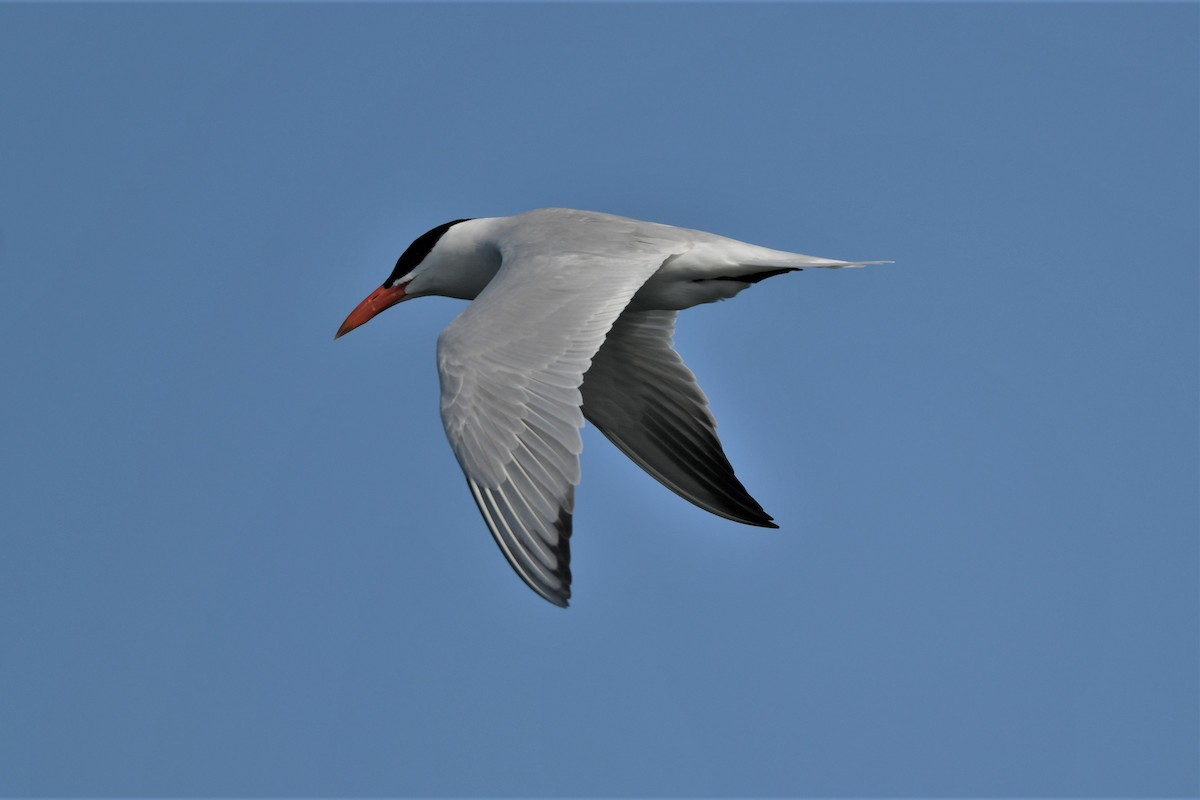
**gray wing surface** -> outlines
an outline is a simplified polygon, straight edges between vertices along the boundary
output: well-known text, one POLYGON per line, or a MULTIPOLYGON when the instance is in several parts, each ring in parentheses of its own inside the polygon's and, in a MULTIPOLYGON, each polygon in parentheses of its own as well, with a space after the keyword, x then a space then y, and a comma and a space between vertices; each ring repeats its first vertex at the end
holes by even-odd
POLYGON ((582 388, 584 415, 633 461, 674 492, 703 509, 726 518, 751 525, 778 527, 738 480, 716 434, 716 422, 695 377, 672 347, 677 311, 626 311, 616 322, 585 376, 582 388))
POLYGON ((438 361, 442 387, 441 411, 448 438, 489 529, 513 569, 535 592, 556 605, 567 606, 571 592, 570 549, 575 484, 579 483, 582 417, 580 385, 597 349, 629 300, 670 254, 668 243, 641 236, 600 220, 593 229, 570 224, 557 231, 556 219, 549 215, 543 235, 529 241, 501 239, 502 267, 494 279, 438 339, 438 361), (614 237, 625 243, 618 253, 613 252, 614 237))

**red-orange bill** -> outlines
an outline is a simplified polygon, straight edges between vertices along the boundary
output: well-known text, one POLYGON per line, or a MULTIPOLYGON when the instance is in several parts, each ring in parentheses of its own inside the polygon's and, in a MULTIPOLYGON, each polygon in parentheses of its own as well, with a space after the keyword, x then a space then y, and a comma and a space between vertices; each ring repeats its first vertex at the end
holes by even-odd
POLYGON ((402 285, 397 285, 392 287, 382 286, 375 290, 358 305, 348 316, 336 333, 335 339, 362 325, 384 310, 404 300, 406 296, 402 285))

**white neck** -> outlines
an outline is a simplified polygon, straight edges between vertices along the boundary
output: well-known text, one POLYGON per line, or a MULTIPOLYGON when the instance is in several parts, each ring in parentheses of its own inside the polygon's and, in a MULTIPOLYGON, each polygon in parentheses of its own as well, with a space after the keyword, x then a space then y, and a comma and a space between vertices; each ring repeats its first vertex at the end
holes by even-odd
POLYGON ((493 278, 501 266, 501 256, 496 244, 494 229, 504 218, 480 218, 459 223, 448 229, 414 272, 413 279, 406 285, 406 294, 413 296, 435 295, 469 300, 474 299, 493 278))

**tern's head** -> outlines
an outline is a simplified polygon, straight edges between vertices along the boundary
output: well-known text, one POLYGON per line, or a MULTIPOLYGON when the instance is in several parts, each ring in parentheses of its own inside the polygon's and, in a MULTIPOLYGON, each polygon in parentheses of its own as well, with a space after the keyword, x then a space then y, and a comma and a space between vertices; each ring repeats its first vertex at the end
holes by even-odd
POLYGON ((339 337, 368 321, 382 311, 409 298, 422 295, 439 293, 436 284, 428 277, 437 272, 439 262, 450 261, 452 248, 442 244, 445 235, 453 226, 469 220, 459 219, 439 225, 416 238, 400 256, 391 274, 383 284, 360 303, 350 314, 339 329, 334 338, 339 337))

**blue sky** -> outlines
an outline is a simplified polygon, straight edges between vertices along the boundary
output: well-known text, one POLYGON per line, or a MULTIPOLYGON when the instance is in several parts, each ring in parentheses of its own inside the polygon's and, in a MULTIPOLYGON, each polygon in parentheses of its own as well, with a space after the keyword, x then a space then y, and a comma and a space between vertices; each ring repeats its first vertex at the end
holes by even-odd
POLYGON ((3 336, 0 442, 0 795, 1196 795, 1199 791, 1198 600, 1198 6, 1176 5, 4 5, 0 5, 0 318, 3 336), (698 228, 773 247, 844 259, 895 259, 895 266, 786 276, 682 316, 676 344, 709 394, 731 462, 782 530, 752 529, 706 515, 665 490, 589 429, 573 539, 575 599, 566 613, 539 600, 512 575, 480 520, 439 426, 434 340, 463 304, 440 298, 405 304, 336 343, 332 333, 417 234, 452 218, 509 214, 544 205, 588 208, 698 228))

